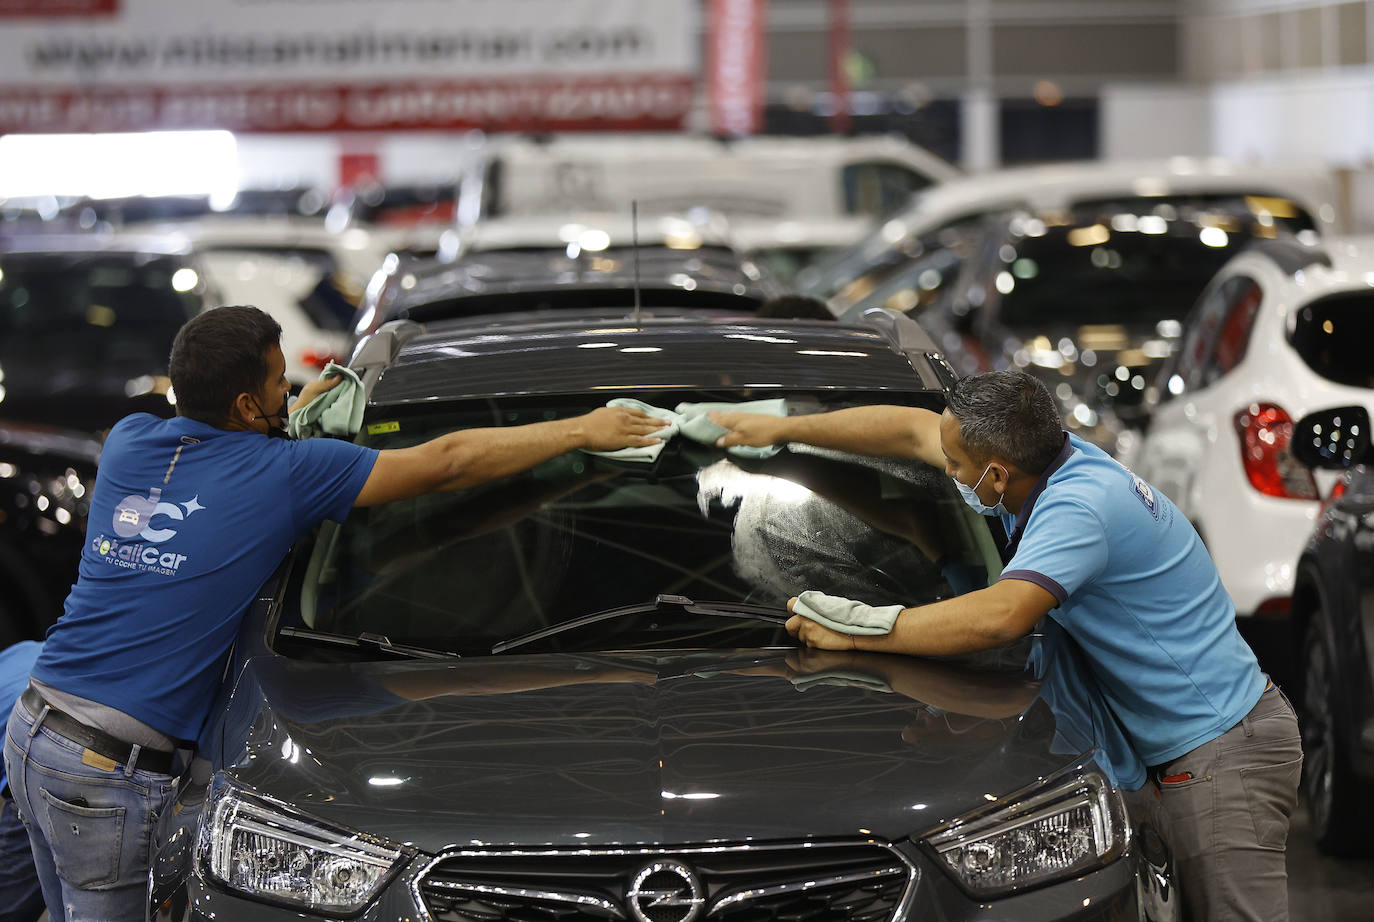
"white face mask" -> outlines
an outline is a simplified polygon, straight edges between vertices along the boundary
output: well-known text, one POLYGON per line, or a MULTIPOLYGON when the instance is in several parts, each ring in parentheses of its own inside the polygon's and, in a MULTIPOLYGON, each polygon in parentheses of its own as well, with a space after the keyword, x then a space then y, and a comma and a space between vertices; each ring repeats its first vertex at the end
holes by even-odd
POLYGON ((996 505, 989 507, 982 503, 977 496, 976 491, 991 468, 989 463, 975 485, 970 487, 951 477, 966 504, 980 515, 990 516, 1010 514, 1003 502, 1005 491, 999 495, 999 500, 996 505))

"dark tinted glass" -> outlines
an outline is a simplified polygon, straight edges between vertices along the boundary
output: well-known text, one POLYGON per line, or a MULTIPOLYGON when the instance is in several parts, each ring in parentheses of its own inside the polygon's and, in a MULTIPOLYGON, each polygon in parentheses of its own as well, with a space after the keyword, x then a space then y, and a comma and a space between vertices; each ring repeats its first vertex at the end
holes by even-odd
POLYGON ((1225 244, 1216 247, 1203 244, 1196 231, 1181 235, 1114 234, 1092 230, 1100 225, 1049 228, 1042 236, 1021 238, 1014 246, 1014 253, 995 283, 1003 294, 998 320, 1014 330, 1035 330, 1046 322, 1071 325, 1114 324, 1151 327, 1161 320, 1183 318, 1208 281, 1245 240, 1230 234, 1225 244), (1106 236, 1102 243, 1091 245, 1073 242, 1106 236))
MULTIPOLYGON (((34 376, 61 376, 65 370, 87 371, 93 368, 140 367, 144 372, 165 371, 171 342, 180 326, 202 306, 194 291, 178 292, 173 286, 173 275, 181 268, 176 261, 143 261, 127 257, 0 257, 0 352, 9 385, 16 369, 27 367, 34 376)), ((184 287, 194 284, 184 276, 177 281, 184 287)))
POLYGON ((1370 350, 1370 343, 1374 341, 1374 293, 1360 291, 1328 297, 1309 304, 1299 311, 1290 341, 1307 365, 1324 378, 1340 384, 1361 387, 1374 387, 1374 356, 1370 350))
MULTIPOLYGON (((868 459, 798 448, 765 460, 744 460, 680 438, 668 443, 655 465, 610 462, 575 452, 516 477, 468 492, 439 494, 354 512, 342 526, 327 525, 300 565, 299 619, 316 629, 352 635, 370 631, 400 642, 481 655, 495 643, 595 612, 653 601, 658 594, 674 594, 705 602, 762 604, 781 616, 787 599, 810 587, 876 604, 918 604, 987 585, 1001 567, 985 518, 971 514, 940 470, 915 462, 868 459)), ((695 615, 674 609, 603 622, 532 644, 529 651, 691 647, 724 648, 775 644, 788 640, 776 623, 695 615)), ((410 444, 456 427, 520 424, 578 412, 584 408, 546 400, 479 404, 394 418, 393 433, 368 439, 380 448, 410 444)), ((668 405, 685 395, 646 395, 668 405)))

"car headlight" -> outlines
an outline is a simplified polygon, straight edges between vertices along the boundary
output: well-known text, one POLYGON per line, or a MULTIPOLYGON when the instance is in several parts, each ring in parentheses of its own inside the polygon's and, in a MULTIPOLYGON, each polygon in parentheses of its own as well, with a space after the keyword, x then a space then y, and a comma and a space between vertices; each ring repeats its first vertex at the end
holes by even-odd
POLYGON ((405 851, 380 839, 293 815, 266 800, 250 796, 218 780, 210 799, 209 822, 203 827, 199 850, 202 866, 214 880, 245 896, 322 913, 348 914, 361 910, 377 895, 400 864, 405 851))
POLYGON ((1122 797, 1104 776, 1093 770, 1083 770, 1022 792, 937 829, 924 838, 959 883, 972 894, 981 898, 1002 895, 1078 875, 1112 862, 1122 854, 1131 833, 1122 797))

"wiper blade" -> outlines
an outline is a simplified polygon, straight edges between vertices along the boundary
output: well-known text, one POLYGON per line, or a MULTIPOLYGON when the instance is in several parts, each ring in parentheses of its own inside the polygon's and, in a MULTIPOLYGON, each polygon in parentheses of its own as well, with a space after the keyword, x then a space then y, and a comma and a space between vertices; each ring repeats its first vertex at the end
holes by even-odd
POLYGON ((454 659, 461 658, 460 654, 401 643, 394 643, 384 635, 367 632, 355 636, 338 634, 306 628, 282 627, 279 632, 281 636, 359 649, 376 650, 417 659, 454 659))
POLYGON ((747 603, 721 602, 698 602, 683 596, 659 593, 652 602, 640 603, 592 613, 558 624, 496 643, 492 648, 493 655, 552 636, 599 622, 632 615, 658 611, 666 607, 678 607, 687 613, 740 619, 770 621, 780 625, 786 624, 787 614, 779 614, 778 608, 747 603))

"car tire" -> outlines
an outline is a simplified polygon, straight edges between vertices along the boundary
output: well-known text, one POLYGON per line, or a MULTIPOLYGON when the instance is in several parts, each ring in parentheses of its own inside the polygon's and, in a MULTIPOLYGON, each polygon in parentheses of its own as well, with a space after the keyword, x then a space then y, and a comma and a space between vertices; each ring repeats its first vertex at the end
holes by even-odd
POLYGON ((1304 668, 1300 715, 1304 760, 1301 785, 1310 813, 1312 831, 1318 850, 1328 855, 1345 857, 1370 853, 1368 831, 1374 818, 1374 798, 1355 774, 1351 766, 1349 744, 1339 717, 1341 677, 1333 652, 1330 621, 1319 604, 1311 618, 1303 643, 1304 668))

